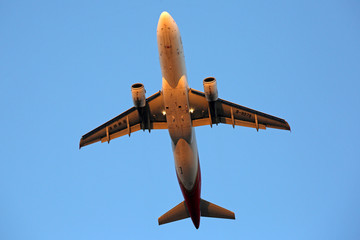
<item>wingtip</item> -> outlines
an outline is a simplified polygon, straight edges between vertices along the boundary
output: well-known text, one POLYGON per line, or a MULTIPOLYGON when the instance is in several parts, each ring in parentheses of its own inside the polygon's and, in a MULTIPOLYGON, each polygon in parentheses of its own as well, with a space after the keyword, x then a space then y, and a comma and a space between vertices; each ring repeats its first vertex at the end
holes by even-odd
POLYGON ((286 120, 283 120, 286 125, 286 126, 285 130, 289 130, 291 133, 291 128, 289 124, 286 120))
POLYGON ((288 129, 286 130, 289 130, 291 133, 291 128, 289 124, 286 122, 287 124, 288 129))
POLYGON ((79 144, 79 151, 83 146, 82 141, 83 139, 81 137, 79 144))

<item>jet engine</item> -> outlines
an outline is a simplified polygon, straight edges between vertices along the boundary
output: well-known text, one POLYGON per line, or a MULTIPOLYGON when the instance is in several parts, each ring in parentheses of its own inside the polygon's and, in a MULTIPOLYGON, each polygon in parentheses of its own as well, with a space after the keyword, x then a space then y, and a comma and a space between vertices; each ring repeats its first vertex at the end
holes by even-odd
POLYGON ((146 100, 145 95, 146 91, 143 84, 139 83, 136 83, 131 86, 131 90, 133 101, 134 104, 136 108, 141 108, 146 106, 146 100))
POLYGON ((213 77, 207 77, 209 78, 205 78, 203 81, 204 90, 207 101, 212 102, 217 100, 218 98, 218 93, 216 79, 213 77))

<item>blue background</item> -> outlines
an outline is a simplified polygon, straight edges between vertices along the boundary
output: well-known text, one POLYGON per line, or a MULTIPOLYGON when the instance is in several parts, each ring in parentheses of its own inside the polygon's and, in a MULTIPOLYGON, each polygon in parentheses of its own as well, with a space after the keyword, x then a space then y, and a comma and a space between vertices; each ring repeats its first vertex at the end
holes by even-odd
POLYGON ((359 144, 360 16, 360 1, 157 1, 25 1, 0 1, 0 119, 2 136, 0 140, 0 239, 182 239, 186 238, 231 239, 360 239, 360 148, 359 144), (198 231, 189 219, 161 226, 157 226, 157 218, 183 200, 176 178, 168 131, 139 132, 112 141, 109 145, 98 143, 78 150, 79 137, 132 106, 130 87, 135 81, 144 83, 148 96, 162 88, 156 40, 156 28, 159 16, 164 9, 172 15, 181 30, 190 87, 203 91, 202 80, 210 75, 216 77, 221 98, 286 119, 292 128, 292 132, 269 129, 265 131, 229 126, 201 127, 196 129, 202 174, 202 198, 236 212, 236 221, 202 218, 198 231))

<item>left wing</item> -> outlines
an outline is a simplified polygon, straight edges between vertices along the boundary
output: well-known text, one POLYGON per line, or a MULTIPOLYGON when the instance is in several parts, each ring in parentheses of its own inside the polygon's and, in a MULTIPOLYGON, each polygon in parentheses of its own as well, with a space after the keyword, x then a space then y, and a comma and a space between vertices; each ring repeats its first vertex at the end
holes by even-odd
POLYGON ((142 108, 133 107, 86 134, 81 137, 79 148, 99 141, 104 142, 110 142, 110 140, 126 135, 129 135, 133 132, 143 129, 144 130, 148 128, 149 132, 153 129, 167 129, 166 117, 162 113, 164 109, 163 102, 163 96, 161 90, 153 95, 146 99, 146 106, 142 108))
POLYGON ((209 102, 207 101, 204 93, 190 88, 189 95, 189 101, 193 127, 207 125, 217 124, 219 123, 230 124, 234 127, 235 125, 239 126, 250 127, 258 129, 266 129, 266 127, 286 130, 290 130, 289 124, 283 119, 264 113, 221 99, 220 98, 213 102, 209 102))

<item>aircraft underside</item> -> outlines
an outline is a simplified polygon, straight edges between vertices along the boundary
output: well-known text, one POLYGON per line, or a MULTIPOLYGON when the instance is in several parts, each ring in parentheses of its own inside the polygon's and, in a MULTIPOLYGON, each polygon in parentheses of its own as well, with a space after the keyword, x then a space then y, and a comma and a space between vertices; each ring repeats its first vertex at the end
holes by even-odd
POLYGON ((158 219, 159 225, 191 217, 194 227, 198 228, 200 224, 200 216, 231 219, 235 219, 235 213, 207 201, 201 199, 201 175, 194 127, 206 125, 229 124, 233 126, 251 127, 257 130, 271 128, 290 130, 290 126, 285 120, 218 98, 216 79, 212 77, 203 79, 204 92, 191 89, 188 85, 182 41, 178 27, 173 19, 167 12, 163 12, 160 17, 157 28, 157 35, 160 63, 162 75, 162 90, 146 98, 144 85, 140 83, 133 84, 131 89, 134 106, 121 114, 86 134, 80 139, 80 148, 99 141, 108 143, 114 139, 141 130, 168 129, 172 144, 177 178, 185 200, 167 212, 158 219))

